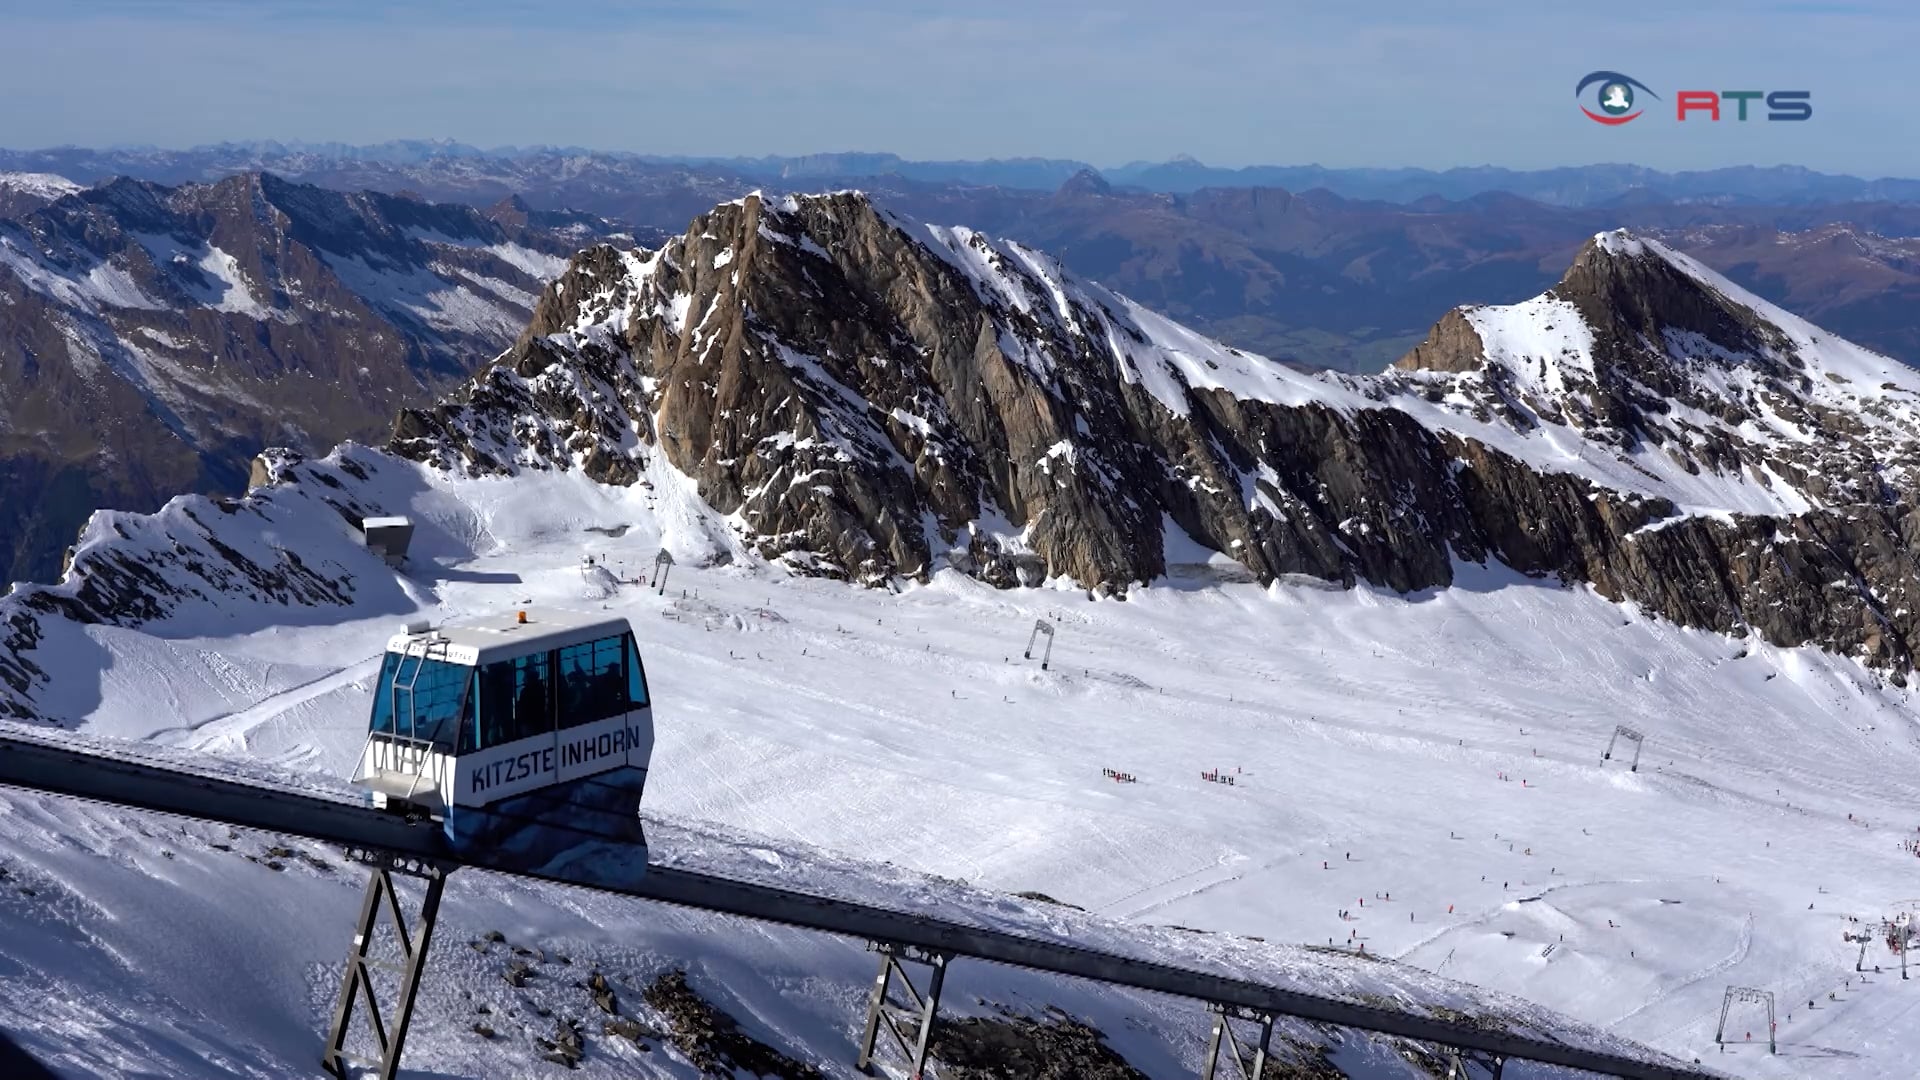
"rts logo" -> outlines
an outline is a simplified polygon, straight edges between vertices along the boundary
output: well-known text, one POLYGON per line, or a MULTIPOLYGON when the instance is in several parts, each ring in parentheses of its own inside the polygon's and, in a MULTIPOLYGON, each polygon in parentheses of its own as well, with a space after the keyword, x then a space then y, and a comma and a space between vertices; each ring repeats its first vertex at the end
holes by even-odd
MULTIPOLYGON (((1764 100, 1767 121, 1803 121, 1811 118, 1810 91, 1771 91, 1745 90, 1720 92, 1688 90, 1676 92, 1676 120, 1685 121, 1692 114, 1704 113, 1711 121, 1720 121, 1723 105, 1729 106, 1738 121, 1749 121, 1749 105, 1764 100)), ((1594 98, 1598 112, 1584 104, 1579 105, 1583 114, 1595 122, 1611 126, 1622 125, 1639 117, 1643 111, 1636 104, 1636 90, 1656 99, 1660 96, 1630 76, 1610 71, 1595 71, 1582 78, 1576 88, 1576 100, 1583 98, 1591 87, 1596 88, 1594 98)))
POLYGON ((1576 87, 1576 100, 1591 86, 1598 85, 1597 104, 1602 112, 1596 113, 1582 105, 1581 110, 1589 118, 1599 123, 1609 125, 1621 125, 1640 117, 1641 111, 1635 108, 1634 87, 1657 99, 1658 95, 1631 77, 1612 71, 1596 71, 1583 78, 1576 87))

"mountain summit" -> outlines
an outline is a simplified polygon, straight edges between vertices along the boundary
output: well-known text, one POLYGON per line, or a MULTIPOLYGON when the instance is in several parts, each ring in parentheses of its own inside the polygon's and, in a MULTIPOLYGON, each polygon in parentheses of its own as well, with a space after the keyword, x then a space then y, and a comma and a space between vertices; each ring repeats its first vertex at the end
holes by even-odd
POLYGON ((1618 487, 1665 495, 1704 510, 1793 515, 1811 508, 1875 504, 1912 484, 1920 450, 1920 385, 1908 367, 1852 345, 1766 303, 1663 244, 1615 231, 1587 243, 1562 281, 1545 295, 1515 306, 1456 309, 1427 338, 1395 367, 1421 373, 1421 393, 1477 415, 1495 415, 1520 438, 1569 447, 1618 487), (1580 436, 1576 445, 1552 433, 1555 427, 1580 436))
POLYGON ((854 193, 723 203, 657 252, 584 251, 542 297, 527 333, 496 365, 439 407, 403 414, 390 445, 396 453, 470 474, 577 468, 606 483, 636 483, 654 453, 690 479, 754 552, 798 571, 875 582, 950 565, 1003 586, 1065 578, 1107 594, 1196 566, 1268 580, 1294 575, 1408 591, 1451 584, 1458 561, 1498 560, 1524 573, 1581 582, 1685 624, 1830 647, 1903 670, 1915 639, 1914 556, 1905 541, 1919 376, 1769 306, 1663 245, 1619 233, 1596 236, 1555 289, 1523 304, 1453 311, 1396 369, 1378 377, 1307 376, 1201 337, 1019 245, 889 214, 854 193))

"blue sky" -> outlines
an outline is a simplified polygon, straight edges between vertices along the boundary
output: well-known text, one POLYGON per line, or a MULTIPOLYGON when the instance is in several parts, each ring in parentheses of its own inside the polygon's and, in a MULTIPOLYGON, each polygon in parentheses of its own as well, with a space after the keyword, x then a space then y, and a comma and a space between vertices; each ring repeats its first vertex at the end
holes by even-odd
POLYGON ((1920 2, 1888 0, 1835 4, 1700 0, 1686 6, 1453 2, 1289 3, 1278 0, 1107 0, 1103 4, 1024 1, 827 0, 795 3, 428 0, 400 5, 318 0, 91 0, 62 3, 0 1, 0 146, 143 144, 182 146, 231 139, 377 140, 445 137, 479 145, 562 144, 669 154, 786 154, 833 150, 887 150, 915 159, 1043 155, 1110 165, 1188 153, 1210 163, 1539 167, 1622 160, 1671 169, 1782 163, 1866 175, 1920 175, 1920 110, 1910 44, 1920 40, 1920 2), (1810 89, 1816 114, 1808 123, 1674 123, 1670 109, 1675 89, 1810 89), (1609 129, 1582 119, 1572 97, 1578 78, 1595 68, 1626 72, 1660 93, 1665 102, 1631 125, 1609 129))

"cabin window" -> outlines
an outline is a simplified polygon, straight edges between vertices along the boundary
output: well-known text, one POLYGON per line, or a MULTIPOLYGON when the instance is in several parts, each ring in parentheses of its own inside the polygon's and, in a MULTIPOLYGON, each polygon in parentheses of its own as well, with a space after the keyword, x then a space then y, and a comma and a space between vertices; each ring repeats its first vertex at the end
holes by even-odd
POLYGON ((554 729, 553 707, 549 655, 542 653, 518 658, 512 661, 514 676, 514 693, 512 719, 507 742, 551 733, 554 729))
POLYGON ((629 708, 627 651, 624 637, 612 637, 563 648, 557 652, 560 676, 561 727, 573 727, 620 715, 629 708))
POLYGON ((480 688, 479 737, 476 749, 498 746, 508 741, 512 723, 514 696, 514 673, 512 661, 489 664, 479 669, 478 676, 480 688))
MULTIPOLYGON (((471 752, 553 732, 558 727, 574 727, 614 717, 647 704, 647 689, 637 650, 629 633, 555 650, 488 664, 471 673, 467 691, 455 704, 451 715, 457 717, 459 751, 471 752)), ((454 725, 448 725, 447 741, 452 742, 454 725)), ((376 702, 376 725, 381 706, 376 702)))
POLYGON ((403 737, 431 740, 441 752, 452 752, 460 717, 467 703, 471 669, 443 661, 390 653, 385 656, 376 690, 369 730, 403 737))
POLYGON ((553 732, 552 680, 549 653, 538 653, 484 665, 478 674, 480 704, 477 718, 478 744, 474 749, 489 748, 553 732))

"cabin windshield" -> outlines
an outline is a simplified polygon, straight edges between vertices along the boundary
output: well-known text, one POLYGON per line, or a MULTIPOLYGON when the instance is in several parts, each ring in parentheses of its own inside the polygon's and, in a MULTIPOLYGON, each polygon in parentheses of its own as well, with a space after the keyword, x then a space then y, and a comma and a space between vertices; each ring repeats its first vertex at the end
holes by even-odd
POLYGON ((472 712, 473 696, 469 691, 474 669, 452 663, 390 652, 386 654, 375 691, 370 731, 428 740, 444 751, 451 751, 462 712, 472 712))

